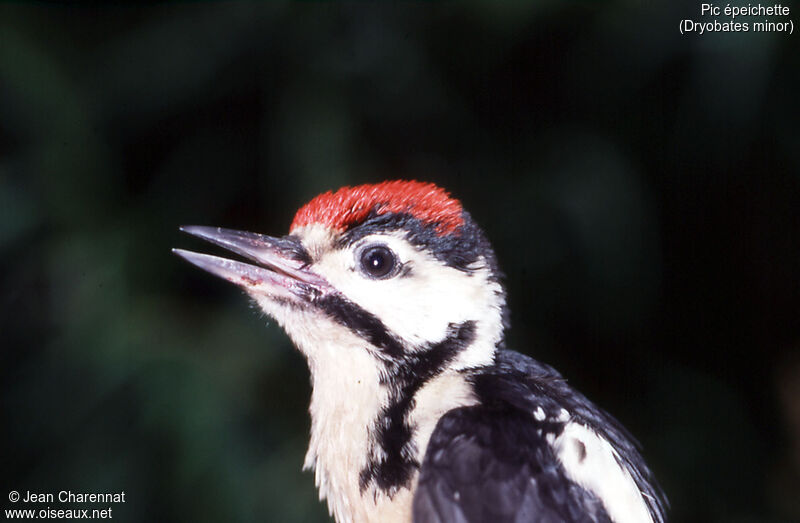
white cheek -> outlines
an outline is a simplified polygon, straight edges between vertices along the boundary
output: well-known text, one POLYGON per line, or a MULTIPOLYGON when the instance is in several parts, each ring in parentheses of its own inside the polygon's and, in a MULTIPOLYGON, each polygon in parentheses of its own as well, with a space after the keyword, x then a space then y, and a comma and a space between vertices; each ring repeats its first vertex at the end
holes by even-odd
POLYGON ((413 347, 441 340, 446 336, 449 326, 471 320, 479 324, 482 330, 476 336, 486 338, 482 344, 494 346, 502 334, 501 315, 502 301, 499 284, 489 281, 489 268, 481 267, 469 274, 445 265, 440 261, 419 252, 401 238, 381 236, 379 241, 386 243, 409 269, 411 273, 383 280, 374 280, 367 277, 356 267, 356 256, 352 250, 342 250, 328 253, 315 265, 315 269, 349 299, 376 316, 394 333, 402 337, 413 347))

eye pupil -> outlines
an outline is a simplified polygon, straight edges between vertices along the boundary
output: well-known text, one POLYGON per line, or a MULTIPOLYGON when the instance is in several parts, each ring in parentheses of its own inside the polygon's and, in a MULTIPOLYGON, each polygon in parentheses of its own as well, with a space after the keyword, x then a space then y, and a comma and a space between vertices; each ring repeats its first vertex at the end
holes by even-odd
POLYGON ((395 257, 391 250, 384 246, 375 246, 365 250, 361 256, 361 264, 364 271, 370 276, 374 278, 381 278, 386 276, 391 273, 394 268, 396 262, 395 257))

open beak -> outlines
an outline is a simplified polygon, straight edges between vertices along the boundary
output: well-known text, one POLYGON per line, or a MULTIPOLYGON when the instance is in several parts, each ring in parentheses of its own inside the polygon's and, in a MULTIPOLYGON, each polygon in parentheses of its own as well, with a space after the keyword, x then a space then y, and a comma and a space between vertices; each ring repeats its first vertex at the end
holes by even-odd
POLYGON ((214 227, 198 226, 182 226, 179 230, 210 242, 233 252, 256 263, 256 265, 230 259, 173 248, 174 253, 200 268, 242 287, 249 293, 263 294, 275 298, 281 298, 310 303, 332 289, 327 281, 318 275, 308 270, 310 260, 306 251, 298 239, 290 237, 276 238, 259 234, 214 227))

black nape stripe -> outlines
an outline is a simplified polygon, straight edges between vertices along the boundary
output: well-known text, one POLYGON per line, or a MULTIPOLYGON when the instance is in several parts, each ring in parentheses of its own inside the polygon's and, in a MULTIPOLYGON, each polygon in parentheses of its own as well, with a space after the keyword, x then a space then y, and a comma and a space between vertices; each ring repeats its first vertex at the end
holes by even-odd
POLYGON ((471 345, 475 338, 476 324, 473 320, 450 325, 444 340, 408 353, 378 317, 338 294, 319 297, 317 304, 331 317, 380 350, 384 357, 381 361, 385 366, 383 384, 388 387, 390 392, 388 405, 382 409, 376 421, 375 434, 376 443, 382 451, 383 459, 372 459, 360 473, 360 487, 363 492, 372 481, 379 489, 392 493, 401 486, 407 485, 411 478, 413 471, 419 467, 412 441, 414 427, 409 426, 407 416, 414 406, 414 396, 425 383, 445 370, 446 366, 461 352, 471 345))
POLYGON ((415 428, 409 425, 407 417, 415 404, 415 395, 429 380, 443 372, 448 364, 474 341, 476 328, 475 321, 467 321, 460 324, 450 324, 445 339, 415 352, 403 354, 402 358, 393 362, 387 372, 385 382, 390 388, 390 402, 380 413, 376 425, 376 441, 383 454, 383 459, 372 458, 360 474, 360 488, 362 493, 371 482, 390 495, 402 486, 407 486, 415 469, 419 468, 419 462, 414 455, 416 450, 413 446, 412 437, 415 428))

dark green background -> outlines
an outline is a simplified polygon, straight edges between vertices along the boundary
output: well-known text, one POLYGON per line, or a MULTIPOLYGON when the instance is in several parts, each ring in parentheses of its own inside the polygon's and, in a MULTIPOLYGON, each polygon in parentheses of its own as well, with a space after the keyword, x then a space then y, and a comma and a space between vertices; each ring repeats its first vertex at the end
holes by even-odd
POLYGON ((402 177, 436 181, 460 198, 492 239, 507 277, 513 314, 509 345, 554 365, 575 385, 631 428, 672 501, 672 521, 800 521, 800 284, 800 47, 797 35, 740 33, 680 36, 680 19, 699 19, 699 1, 525 2, 514 4, 311 4, 191 3, 109 7, 0 4, 0 407, 3 440, 0 508, 10 508, 7 491, 126 491, 128 503, 113 506, 116 521, 324 521, 310 474, 300 471, 307 440, 309 381, 304 362, 278 327, 253 308, 239 290, 171 256, 170 247, 205 248, 176 230, 179 224, 218 225, 275 234, 285 233, 296 208, 319 192, 345 185, 402 177))

